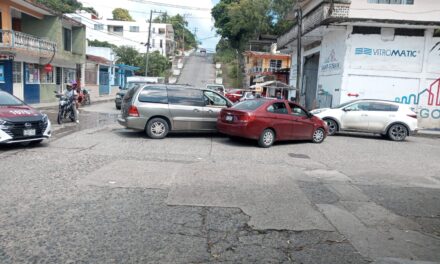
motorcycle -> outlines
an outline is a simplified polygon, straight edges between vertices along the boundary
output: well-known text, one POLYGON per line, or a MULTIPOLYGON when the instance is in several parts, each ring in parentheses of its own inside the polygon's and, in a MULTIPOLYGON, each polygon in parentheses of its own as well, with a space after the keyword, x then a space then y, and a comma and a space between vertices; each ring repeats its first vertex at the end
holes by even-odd
POLYGON ((72 122, 75 122, 75 115, 73 105, 74 103, 73 98, 69 98, 64 95, 60 94, 59 94, 55 91, 56 94, 55 97, 59 98, 59 108, 58 112, 57 121, 58 124, 62 124, 64 119, 65 119, 69 118, 72 122))
POLYGON ((90 105, 91 103, 90 94, 89 90, 88 90, 84 88, 83 90, 82 88, 79 98, 79 102, 82 106, 86 105, 90 105))

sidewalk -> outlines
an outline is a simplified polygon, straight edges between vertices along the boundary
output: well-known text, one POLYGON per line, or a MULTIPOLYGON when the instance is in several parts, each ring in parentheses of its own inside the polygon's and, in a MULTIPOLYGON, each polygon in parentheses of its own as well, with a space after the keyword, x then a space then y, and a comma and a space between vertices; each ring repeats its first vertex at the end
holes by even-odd
MULTIPOLYGON (((112 101, 115 99, 115 95, 105 95, 97 97, 92 97, 91 100, 91 104, 97 103, 100 102, 112 101)), ((55 107, 59 106, 58 105, 58 101, 54 102, 46 103, 33 104, 30 104, 33 108, 40 109, 55 107)))

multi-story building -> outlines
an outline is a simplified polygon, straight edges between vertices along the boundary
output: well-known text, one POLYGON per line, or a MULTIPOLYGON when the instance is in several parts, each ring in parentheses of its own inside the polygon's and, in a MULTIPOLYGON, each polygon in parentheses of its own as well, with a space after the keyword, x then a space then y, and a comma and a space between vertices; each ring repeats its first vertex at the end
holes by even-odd
MULTIPOLYGON (((68 14, 68 16, 77 20, 86 25, 87 29, 87 40, 93 40, 106 41, 117 46, 131 46, 137 49, 141 53, 147 52, 148 35, 150 23, 146 21, 123 21, 108 19, 98 19, 92 14, 83 11, 73 14, 68 14)), ((152 23, 151 26, 150 51, 151 52, 157 51, 164 56, 173 56, 175 48, 174 33, 173 27, 171 24, 159 23, 152 23)))
POLYGON ((37 4, 33 1, 15 0, 1 0, 0 5, 0 88, 15 95, 28 103, 48 102, 55 100, 53 90, 62 91, 67 83, 74 81, 80 82, 85 60, 85 27, 80 23, 65 16, 61 16, 44 6, 37 4))
POLYGON ((257 82, 263 82, 271 80, 276 80, 281 81, 286 83, 287 79, 283 77, 282 72, 289 68, 291 63, 290 55, 286 54, 280 54, 268 52, 248 51, 243 53, 245 64, 246 84, 248 87, 253 85, 257 82))
MULTIPOLYGON (((300 93, 302 102, 308 108, 333 106, 350 100, 362 98, 371 98, 391 100, 413 105, 419 112, 419 126, 423 128, 440 128, 440 1, 434 0, 309 0, 298 1, 302 12, 302 69, 300 93)), ((288 33, 279 37, 277 42, 280 49, 296 58, 296 51, 298 26, 294 26, 288 33)), ((295 86, 297 73, 297 59, 292 59, 290 83, 295 86)))

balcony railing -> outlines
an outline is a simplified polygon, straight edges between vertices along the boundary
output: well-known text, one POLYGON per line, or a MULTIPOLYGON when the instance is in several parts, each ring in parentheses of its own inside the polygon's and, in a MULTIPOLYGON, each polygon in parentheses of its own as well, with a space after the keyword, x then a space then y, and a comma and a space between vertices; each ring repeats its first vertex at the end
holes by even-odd
MULTIPOLYGON (((331 20, 341 18, 348 18, 349 12, 350 3, 334 3, 334 4, 322 2, 317 8, 303 16, 302 25, 302 33, 305 34, 318 27, 321 25, 331 21, 331 20)), ((294 26, 291 30, 277 39, 277 47, 284 47, 289 43, 296 40, 297 37, 298 27, 294 26)))
POLYGON ((249 74, 257 73, 274 72, 280 69, 279 67, 274 67, 264 68, 259 66, 255 66, 251 68, 248 71, 249 74))
POLYGON ((46 40, 24 33, 16 31, 10 30, 0 30, 0 50, 17 51, 26 51, 35 52, 39 53, 39 56, 52 56, 53 52, 56 52, 57 48, 57 44, 55 42, 46 40))

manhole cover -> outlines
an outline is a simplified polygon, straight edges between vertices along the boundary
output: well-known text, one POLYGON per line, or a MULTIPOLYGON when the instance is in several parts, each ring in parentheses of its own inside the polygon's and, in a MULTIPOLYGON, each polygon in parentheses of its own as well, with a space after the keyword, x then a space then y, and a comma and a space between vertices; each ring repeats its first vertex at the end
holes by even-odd
POLYGON ((288 155, 291 157, 296 158, 306 159, 310 159, 310 157, 308 155, 302 154, 289 153, 288 155))

